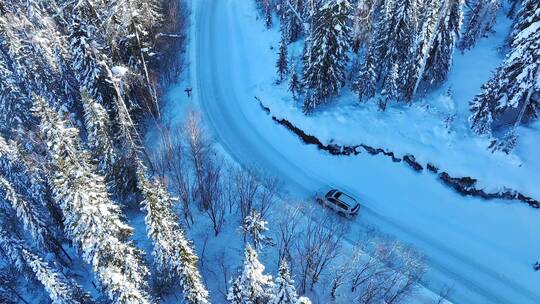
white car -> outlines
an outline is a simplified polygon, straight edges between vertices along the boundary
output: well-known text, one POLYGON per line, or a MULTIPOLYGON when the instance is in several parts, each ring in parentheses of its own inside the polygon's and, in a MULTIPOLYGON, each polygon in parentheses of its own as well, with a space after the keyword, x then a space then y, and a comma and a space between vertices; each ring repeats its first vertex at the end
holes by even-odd
POLYGON ((338 215, 349 218, 354 216, 358 214, 360 208, 360 204, 353 197, 342 192, 336 189, 332 189, 325 194, 324 197, 317 197, 316 201, 325 207, 327 207, 337 212, 338 215))

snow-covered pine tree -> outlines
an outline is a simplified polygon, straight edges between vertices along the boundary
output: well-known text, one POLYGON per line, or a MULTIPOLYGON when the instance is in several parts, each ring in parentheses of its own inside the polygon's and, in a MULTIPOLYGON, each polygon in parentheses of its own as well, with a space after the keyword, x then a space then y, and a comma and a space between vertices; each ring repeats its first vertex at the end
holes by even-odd
POLYGON ((300 77, 298 76, 298 72, 296 72, 296 68, 294 65, 291 69, 291 78, 289 81, 289 90, 292 94, 295 101, 297 100, 299 95, 302 94, 302 82, 300 81, 300 77))
POLYGON ((296 101, 301 93, 302 89, 302 84, 299 77, 295 67, 294 65, 291 69, 291 73, 288 90, 289 88, 289 90, 292 94, 294 100, 296 101))
POLYGON ((369 40, 368 48, 364 56, 364 61, 360 68, 359 73, 353 84, 353 89, 358 93, 359 101, 371 98, 376 94, 380 74, 382 66, 381 62, 379 60, 381 52, 386 52, 385 46, 388 36, 381 33, 388 32, 388 27, 391 21, 393 6, 393 2, 383 0, 382 3, 381 8, 375 19, 375 23, 369 40))
POLYGON ((109 198, 103 178, 95 173, 95 168, 90 164, 88 154, 80 149, 78 137, 78 131, 74 128, 67 127, 67 123, 54 111, 50 108, 43 98, 36 96, 33 112, 40 120, 40 131, 47 144, 53 172, 49 178, 51 183, 55 200, 63 212, 65 233, 82 255, 83 259, 93 267, 102 288, 113 303, 120 304, 140 304, 153 303, 147 292, 147 286, 146 279, 148 271, 142 260, 141 253, 127 240, 134 230, 121 220, 121 211, 109 198))
POLYGON ((303 9, 301 14, 305 21, 309 22, 312 29, 313 25, 313 20, 312 20, 321 4, 321 0, 303 0, 303 2, 302 9, 303 9))
POLYGON ((61 99, 63 109, 72 109, 74 97, 68 88, 73 77, 65 66, 65 57, 68 53, 66 42, 56 23, 51 21, 55 18, 47 10, 48 6, 46 2, 28 1, 14 1, 15 11, 0 15, 0 34, 3 38, 0 44, 5 45, 6 53, 12 58, 12 66, 16 71, 26 92, 27 97, 25 105, 26 109, 25 114, 29 116, 32 104, 31 99, 31 92, 45 96, 57 105, 61 99))
POLYGON ((279 267, 279 274, 275 281, 275 285, 272 294, 272 298, 268 304, 297 304, 298 300, 298 296, 296 290, 294 286, 294 280, 292 280, 288 264, 285 260, 282 260, 279 267))
POLYGON ((333 0, 324 4, 315 14, 312 29, 304 53, 304 83, 306 88, 313 91, 313 96, 312 100, 308 100, 305 106, 305 111, 309 112, 318 106, 324 103, 332 96, 338 94, 345 82, 346 76, 346 67, 348 58, 347 53, 349 49, 350 13, 351 6, 348 0, 333 0))
POLYGON ((431 85, 439 84, 446 80, 452 64, 454 50, 459 38, 463 16, 462 10, 463 4, 463 0, 447 0, 442 14, 443 14, 438 26, 437 32, 428 57, 426 64, 423 80, 426 84, 431 85))
POLYGON ((104 60, 102 52, 103 46, 96 38, 101 37, 97 34, 98 29, 79 18, 75 18, 69 28, 70 32, 69 37, 70 48, 73 55, 72 65, 81 88, 89 92, 92 97, 98 100, 102 100, 102 93, 100 89, 103 89, 104 83, 102 67, 102 63, 104 60))
POLYGON ((177 217, 173 210, 173 199, 162 183, 157 179, 152 182, 148 180, 145 174, 145 169, 143 164, 139 162, 138 171, 138 181, 139 187, 144 197, 142 204, 142 208, 146 211, 145 221, 148 235, 153 243, 153 249, 152 253, 159 273, 169 280, 176 278, 179 279, 185 302, 191 304, 209 304, 209 299, 208 292, 202 282, 201 276, 197 268, 197 263, 198 259, 190 241, 188 241, 183 230, 181 228, 177 217))
POLYGON ((512 128, 507 132, 506 132, 502 138, 493 140, 492 141, 489 147, 490 148, 492 152, 498 151, 502 151, 503 153, 510 154, 510 152, 514 149, 517 144, 518 140, 518 135, 515 129, 516 128, 512 128))
POLYGON ((114 147, 113 141, 111 137, 111 122, 105 108, 94 99, 92 97, 87 91, 83 90, 81 93, 81 99, 84 111, 84 119, 87 135, 88 145, 97 163, 97 168, 100 175, 106 176, 106 181, 111 182, 111 176, 114 172, 114 168, 117 157, 114 147))
POLYGON ((22 122, 28 120, 28 106, 30 102, 26 97, 24 92, 21 93, 20 80, 11 60, 11 58, 7 55, 3 49, 2 40, 0 40, 0 79, 3 79, 0 82, 0 132, 7 134, 11 133, 19 128, 22 122))
POLYGON ((228 300, 230 304, 245 304, 244 300, 243 299, 242 289, 240 285, 240 281, 241 277, 239 275, 232 283, 227 295, 227 300, 228 300))
POLYGON ((284 0, 282 4, 283 8, 281 9, 284 11, 282 23, 283 23, 283 31, 287 41, 287 43, 291 43, 297 41, 301 36, 303 32, 303 26, 301 16, 303 9, 303 0, 284 0))
POLYGON ((421 80, 422 80, 428 58, 433 45, 434 40, 437 35, 436 31, 440 20, 441 2, 440 0, 428 0, 425 7, 424 18, 422 28, 417 36, 415 44, 416 44, 413 54, 413 58, 406 69, 409 70, 409 78, 404 80, 403 94, 406 100, 410 102, 416 93, 421 80))
POLYGON ((264 265, 260 263, 257 253, 248 243, 245 248, 245 254, 243 270, 239 277, 234 280, 227 297, 231 303, 239 303, 246 304, 250 303, 255 304, 260 304, 267 303, 272 297, 271 290, 275 287, 271 276, 264 274, 264 265))
MULTIPOLYGON (((160 24, 162 17, 160 10, 160 4, 158 0, 124 0, 122 1, 111 1, 105 9, 106 12, 103 17, 106 20, 105 29, 109 46, 116 51, 118 47, 129 45, 138 47, 144 44, 150 43, 150 35, 156 27, 160 24)), ((122 50, 123 53, 131 50, 122 50)), ((139 52, 134 52, 131 54, 136 54, 139 52)), ((135 56, 135 61, 138 61, 135 56)))
POLYGON ((540 15, 540 2, 533 0, 527 0, 523 4, 513 28, 511 50, 502 65, 495 72, 492 77, 482 88, 482 92, 475 97, 471 104, 471 113, 470 122, 473 130, 478 133, 489 133, 497 119, 504 115, 506 120, 510 122, 510 127, 514 128, 525 122, 538 118, 538 109, 540 105, 540 15))
POLYGON ((264 13, 265 25, 267 29, 269 29, 271 28, 273 24, 272 15, 272 9, 271 2, 270 0, 266 0, 265 2, 264 13))
POLYGON ((297 302, 297 304, 310 304, 312 303, 310 299, 306 297, 300 297, 297 302))
POLYGON ((23 199, 14 189, 10 183, 0 174, 0 206, 7 204, 3 207, 14 210, 19 220, 32 237, 41 248, 47 248, 51 247, 52 236, 47 227, 48 226, 46 222, 42 220, 41 215, 37 207, 23 199))
POLYGON ((418 6, 417 0, 386 0, 386 10, 390 12, 384 14, 388 16, 386 19, 388 23, 383 26, 383 29, 377 32, 378 38, 376 44, 377 51, 376 52, 377 56, 375 60, 379 65, 379 79, 382 83, 382 87, 389 93, 392 99, 396 100, 403 93, 405 80, 409 79, 411 71, 402 67, 408 67, 411 59, 409 54, 413 54, 413 50, 415 43, 418 24, 418 6), (386 84, 387 81, 395 81, 398 88, 398 95, 396 95, 390 90, 395 84, 386 84), (392 73, 396 66, 401 67, 397 78, 392 73), (394 79, 389 78, 394 77, 394 79))
POLYGON ((375 58, 374 47, 372 43, 369 48, 364 59, 364 62, 360 70, 359 75, 354 84, 354 87, 358 94, 359 101, 371 98, 375 95, 377 88, 377 78, 375 58))
MULTIPOLYGON (((161 23, 162 18, 160 0, 124 0, 122 1, 110 1, 106 10, 105 20, 106 20, 105 28, 107 45, 112 49, 113 53, 117 53, 121 56, 123 64, 127 66, 130 73, 138 77, 131 77, 132 82, 132 86, 140 86, 139 93, 131 98, 132 108, 142 109, 146 109, 153 115, 159 114, 159 109, 154 84, 151 78, 149 64, 153 57, 152 54, 156 37, 156 29, 161 23)), ((107 77, 111 79, 120 77, 111 77, 110 73, 106 71, 107 77)), ((118 111, 125 111, 122 108, 118 111)), ((114 66, 119 66, 116 62, 114 66)))
POLYGON ((55 78, 54 74, 29 39, 28 33, 36 33, 36 40, 39 32, 24 15, 20 15, 19 3, 13 3, 13 11, 0 15, 0 60, 0 75, 3 79, 0 83, 0 111, 0 129, 10 133, 31 120, 30 110, 32 103, 29 92, 42 92, 53 95, 54 90, 51 85, 51 80, 55 78), (50 75, 49 79, 43 75, 50 75))
POLYGON ((385 94, 384 100, 398 100, 404 89, 406 82, 410 77, 410 69, 402 68, 410 65, 411 57, 415 44, 418 25, 418 7, 417 0, 385 0, 380 11, 363 65, 359 77, 356 81, 355 87, 359 94, 360 100, 374 96, 376 87, 380 84, 385 94), (398 76, 391 74, 396 65, 400 67, 398 76), (393 91, 392 87, 398 87, 397 94, 393 91))
MULTIPOLYGON (((124 138, 120 137, 120 144, 113 139, 112 135, 113 125, 113 121, 109 119, 109 115, 105 108, 97 101, 90 96, 86 91, 82 91, 81 96, 84 112, 84 120, 87 133, 88 145, 90 149, 93 159, 97 165, 98 173, 105 177, 107 184, 112 192, 122 198, 126 198, 133 192, 134 186, 135 173, 133 169, 133 159, 135 156, 133 144, 124 138), (120 149, 119 146, 128 147, 124 150, 120 149)), ((128 126, 124 125, 125 128, 132 128, 131 121, 128 121, 128 126)), ((116 122, 126 123, 122 118, 116 122)), ((123 132, 130 132, 122 128, 123 132)), ((124 117, 120 115, 117 117, 124 117)))
POLYGON ((501 7, 501 0, 474 0, 469 11, 466 13, 465 20, 465 26, 461 40, 458 45, 458 46, 462 51, 470 49, 475 46, 478 40, 492 31, 493 26, 495 23, 498 11, 501 7))
POLYGON ((399 87, 398 87, 400 71, 398 65, 394 64, 391 69, 386 81, 384 84, 381 94, 384 100, 384 106, 380 107, 380 110, 384 111, 388 102, 395 101, 399 98, 400 94, 399 87))
POLYGON ((496 95, 497 89, 500 80, 495 74, 487 83, 482 86, 482 92, 475 96, 474 100, 470 104, 470 110, 472 114, 469 118, 469 122, 473 131, 478 134, 490 134, 492 125, 494 120, 493 113, 495 106, 495 101, 501 97, 496 95))
POLYGON ((12 236, 0 226, 0 248, 16 267, 20 272, 31 272, 36 279, 41 283, 49 295, 53 304, 72 304, 91 303, 91 299, 89 295, 84 292, 76 283, 66 278, 60 270, 46 263, 44 260, 24 246, 22 240, 16 238, 12 236))
POLYGON ((508 1, 510 6, 507 13, 507 17, 512 18, 514 18, 518 10, 522 3, 522 0, 510 0, 508 1))
POLYGON ((352 41, 351 46, 352 50, 357 54, 360 48, 367 44, 367 42, 372 33, 373 29, 373 23, 375 14, 381 0, 363 0, 357 2, 354 6, 354 13, 352 19, 353 26, 352 27, 352 41))
POLYGON ((0 134, 0 207, 3 203, 5 208, 13 210, 25 229, 35 241, 39 248, 52 252, 58 253, 62 250, 60 243, 57 238, 57 232, 55 228, 51 226, 52 220, 46 209, 47 205, 45 195, 46 190, 40 177, 34 172, 28 169, 25 163, 20 160, 22 154, 17 145, 13 142, 7 143, 0 134))
POLYGON ((241 229, 244 233, 244 235, 249 235, 253 243, 256 250, 260 250, 263 246, 271 241, 271 239, 263 234, 268 230, 267 225, 268 223, 256 209, 252 209, 249 213, 245 218, 241 227, 241 229))
POLYGON ((286 41, 285 33, 284 32, 282 28, 281 34, 280 49, 279 47, 278 59, 276 63, 277 72, 278 76, 277 82, 278 84, 283 82, 286 77, 288 73, 288 45, 286 41))

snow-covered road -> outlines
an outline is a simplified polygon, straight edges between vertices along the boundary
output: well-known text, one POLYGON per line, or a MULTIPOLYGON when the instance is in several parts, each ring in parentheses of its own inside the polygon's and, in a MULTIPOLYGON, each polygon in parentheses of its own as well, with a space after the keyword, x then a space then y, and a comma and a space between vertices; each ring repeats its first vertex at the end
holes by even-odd
POLYGON ((458 303, 540 303, 539 273, 533 273, 530 265, 540 252, 540 228, 539 213, 523 205, 504 202, 487 203, 481 200, 461 197, 438 182, 430 175, 417 173, 401 165, 397 165, 383 157, 364 155, 352 158, 331 156, 303 144, 283 127, 276 124, 260 109, 253 97, 272 98, 272 91, 274 50, 270 50, 270 43, 277 41, 274 33, 264 31, 253 10, 252 0, 194 0, 190 54, 191 64, 190 80, 194 90, 194 98, 200 105, 207 123, 226 152, 243 165, 255 166, 282 179, 294 197, 306 197, 317 190, 331 185, 345 190, 358 197, 363 205, 362 214, 355 219, 348 237, 353 243, 358 232, 369 225, 414 245, 426 256, 429 269, 425 286, 436 292, 446 284, 454 286, 451 301, 458 303))

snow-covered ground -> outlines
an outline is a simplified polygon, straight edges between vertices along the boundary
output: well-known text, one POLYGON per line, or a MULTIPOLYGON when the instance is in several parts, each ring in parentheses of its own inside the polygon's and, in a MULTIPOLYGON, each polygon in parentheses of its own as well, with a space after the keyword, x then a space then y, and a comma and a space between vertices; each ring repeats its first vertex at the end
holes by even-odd
MULTIPOLYGON (((458 303, 540 303, 540 293, 537 282, 539 274, 532 271, 531 265, 538 257, 540 250, 537 233, 540 229, 539 212, 525 205, 502 201, 487 202, 479 199, 462 197, 438 182, 431 174, 414 172, 405 166, 393 163, 382 157, 363 154, 356 157, 335 157, 303 144, 298 138, 271 120, 260 108, 254 96, 272 103, 273 111, 301 122, 303 127, 322 137, 345 143, 364 143, 416 154, 419 159, 434 162, 457 175, 472 175, 494 187, 501 185, 512 186, 533 196, 540 192, 534 186, 540 174, 535 173, 534 155, 525 153, 533 142, 526 134, 517 150, 518 159, 485 152, 486 140, 472 138, 466 131, 464 106, 500 60, 494 47, 504 37, 504 22, 492 42, 482 40, 479 50, 456 58, 456 66, 450 80, 454 92, 452 100, 443 98, 428 99, 414 106, 422 110, 393 107, 385 113, 377 113, 371 105, 359 107, 353 105, 353 95, 345 95, 350 101, 343 101, 322 110, 309 119, 304 119, 292 105, 284 87, 274 87, 276 50, 279 37, 277 31, 266 31, 256 15, 252 0, 194 0, 190 51, 190 75, 170 95, 170 102, 164 112, 174 121, 181 116, 186 104, 184 87, 194 87, 193 106, 200 106, 206 121, 226 153, 243 165, 253 165, 282 179, 293 197, 302 199, 325 187, 339 187, 358 197, 364 207, 361 213, 352 223, 347 239, 351 242, 369 225, 413 245, 426 255, 429 268, 424 286, 436 292, 446 285, 454 286, 451 300, 458 303), (450 133, 442 125, 441 119, 455 110, 458 114, 450 133), (528 165, 515 166, 518 161, 528 165), (468 70, 469 65, 478 67, 468 70)), ((525 129, 522 133, 534 133, 525 129)))

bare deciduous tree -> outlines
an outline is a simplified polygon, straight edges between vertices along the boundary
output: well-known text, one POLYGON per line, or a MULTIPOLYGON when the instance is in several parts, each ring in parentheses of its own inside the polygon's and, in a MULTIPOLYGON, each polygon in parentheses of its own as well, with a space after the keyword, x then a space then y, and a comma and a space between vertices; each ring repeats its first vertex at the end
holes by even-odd
POLYGON ((215 235, 217 236, 220 232, 225 221, 225 213, 226 205, 223 193, 223 188, 221 174, 222 176, 222 162, 219 160, 215 160, 213 164, 206 166, 204 180, 205 187, 203 189, 202 196, 203 200, 207 202, 205 212, 210 219, 212 223, 215 235))
POLYGON ((333 214, 324 213, 319 215, 312 212, 312 220, 309 220, 303 234, 303 238, 297 245, 298 258, 300 270, 300 289, 302 293, 306 292, 308 286, 311 291, 315 284, 319 282, 321 274, 335 259, 339 254, 343 237, 345 233, 345 228, 333 214))
POLYGON ((336 268, 335 274, 333 279, 332 282, 331 287, 330 294, 333 300, 337 299, 336 298, 338 289, 344 284, 350 269, 350 264, 351 263, 347 262, 340 267, 336 268))
POLYGON ((379 235, 374 232, 370 232, 367 239, 355 248, 350 266, 351 288, 351 292, 358 292, 360 303, 399 303, 412 293, 419 282, 424 272, 424 264, 421 256, 412 248, 383 236, 379 235))
POLYGON ((255 207, 261 214, 264 218, 272 206, 281 193, 283 185, 279 179, 273 176, 261 176, 260 185, 255 207))
POLYGON ((434 302, 436 304, 442 304, 449 303, 449 297, 453 290, 453 286, 449 285, 444 285, 441 289, 437 298, 434 302))
POLYGON ((282 184, 277 178, 263 175, 253 168, 234 168, 230 168, 228 176, 228 182, 226 188, 226 195, 229 206, 229 211, 232 212, 235 207, 237 207, 243 220, 255 208, 264 218, 281 192, 282 184))
POLYGON ((257 193, 258 193, 260 185, 257 180, 255 172, 251 169, 234 168, 231 169, 229 178, 232 183, 230 189, 232 202, 231 200, 229 206, 231 212, 236 204, 240 213, 241 218, 244 219, 254 207, 257 193), (230 204, 234 202, 234 204, 230 204))
POLYGON ((182 212, 186 225, 190 226, 194 221, 190 206, 192 201, 191 192, 191 178, 189 173, 187 160, 185 156, 186 152, 182 137, 173 139, 172 134, 182 134, 181 130, 176 127, 167 127, 158 127, 162 140, 160 149, 155 149, 158 151, 154 157, 154 168, 162 178, 164 178, 173 188, 177 194, 182 205, 182 212))
POLYGON ((198 202, 200 210, 207 210, 212 201, 209 201, 212 197, 210 188, 213 181, 208 179, 208 171, 214 171, 215 160, 214 162, 215 152, 213 149, 212 142, 206 135, 203 129, 200 116, 196 113, 192 111, 188 113, 183 132, 186 140, 186 149, 191 159, 194 175, 194 182, 193 197, 198 202))
POLYGON ((210 218, 216 237, 221 230, 224 223, 225 207, 222 178, 223 170, 223 162, 216 154, 214 149, 212 140, 206 136, 199 115, 194 112, 189 112, 186 120, 183 133, 186 140, 186 149, 190 155, 194 178, 194 183, 192 196, 198 203, 199 208, 210 218))
POLYGON ((287 207, 276 216, 277 230, 277 240, 278 250, 279 256, 278 261, 285 260, 292 264, 292 254, 291 250, 296 242, 300 231, 299 226, 302 214, 299 207, 287 207))

